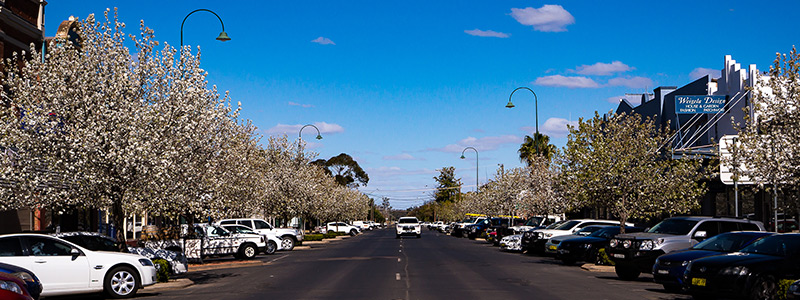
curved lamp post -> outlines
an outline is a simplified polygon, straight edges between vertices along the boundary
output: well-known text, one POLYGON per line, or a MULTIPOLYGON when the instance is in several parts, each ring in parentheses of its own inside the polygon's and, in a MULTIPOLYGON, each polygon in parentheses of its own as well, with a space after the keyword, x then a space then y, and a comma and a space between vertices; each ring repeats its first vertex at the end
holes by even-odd
POLYGON ((512 108, 516 106, 512 103, 511 99, 514 93, 515 92, 521 89, 525 89, 529 91, 534 95, 535 99, 535 121, 536 135, 534 135, 534 139, 536 140, 537 139, 539 134, 538 125, 538 98, 534 91, 527 87, 519 87, 512 91, 512 92, 509 97, 509 100, 506 106, 508 108, 512 108))
POLYGON ((479 188, 478 179, 479 179, 478 174, 479 176, 478 169, 478 161, 479 159, 478 150, 472 147, 466 147, 462 152, 461 159, 465 159, 465 158, 464 154, 466 150, 470 149, 475 151, 476 153, 476 192, 480 191, 479 190, 479 188))
POLYGON ((195 13, 200 11, 204 11, 209 12, 213 14, 218 18, 220 22, 222 27, 222 31, 216 39, 223 42, 231 40, 231 39, 227 34, 224 29, 224 24, 219 16, 214 12, 210 10, 206 9, 197 9, 187 14, 183 21, 181 25, 180 37, 180 41, 181 49, 183 46, 183 30, 184 24, 187 18, 191 15, 195 13))
POLYGON ((310 126, 311 127, 315 128, 318 134, 316 137, 317 140, 321 140, 322 138, 322 137, 319 130, 316 126, 311 124, 308 124, 304 126, 299 130, 299 138, 302 139, 302 133, 303 129, 310 126))

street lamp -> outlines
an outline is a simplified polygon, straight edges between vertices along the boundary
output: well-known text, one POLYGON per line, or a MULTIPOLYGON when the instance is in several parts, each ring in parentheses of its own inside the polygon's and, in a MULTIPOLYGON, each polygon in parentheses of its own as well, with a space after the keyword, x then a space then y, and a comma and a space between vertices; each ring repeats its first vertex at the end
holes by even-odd
POLYGON ((462 152, 461 159, 465 159, 465 158, 464 154, 466 150, 470 149, 475 151, 476 153, 476 192, 480 191, 479 190, 479 188, 478 179, 479 179, 478 174, 479 176, 478 169, 478 161, 479 159, 478 150, 472 147, 466 147, 462 152))
POLYGON ((522 89, 525 89, 529 91, 534 94, 535 100, 535 122, 536 134, 534 135, 534 139, 535 143, 537 138, 538 139, 539 132, 538 127, 538 98, 534 91, 527 87, 519 87, 512 91, 512 92, 509 97, 509 100, 506 106, 508 108, 512 108, 516 106, 512 103, 511 99, 515 91, 522 89))
POLYGON ((315 128, 318 133, 318 134, 316 137, 317 140, 321 140, 322 138, 322 137, 319 130, 316 126, 311 124, 308 124, 304 126, 299 130, 299 138, 302 139, 302 133, 303 129, 310 126, 311 127, 315 128))
POLYGON ((223 42, 231 40, 231 39, 227 34, 224 29, 224 24, 219 16, 214 12, 210 10, 206 9, 197 9, 187 14, 183 21, 181 25, 180 37, 180 41, 181 49, 183 46, 183 30, 184 24, 187 18, 191 15, 195 13, 200 11, 204 11, 209 12, 213 14, 218 18, 220 22, 222 27, 222 31, 216 39, 223 42))

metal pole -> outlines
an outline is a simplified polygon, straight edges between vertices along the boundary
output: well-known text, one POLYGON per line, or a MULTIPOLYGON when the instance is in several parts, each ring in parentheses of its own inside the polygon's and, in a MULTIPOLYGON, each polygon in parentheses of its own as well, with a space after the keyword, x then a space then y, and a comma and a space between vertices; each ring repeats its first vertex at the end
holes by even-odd
POLYGON ((182 22, 181 26, 180 37, 180 44, 182 49, 183 43, 183 30, 184 24, 187 18, 191 15, 199 11, 206 11, 211 13, 215 15, 219 20, 221 24, 222 28, 222 32, 224 32, 224 24, 219 16, 214 12, 210 10, 206 9, 198 9, 193 11, 188 14, 187 15, 182 22))
POLYGON ((476 192, 479 192, 479 177, 478 167, 479 159, 478 150, 473 147, 466 147, 462 152, 461 159, 465 159, 464 152, 468 149, 474 150, 476 153, 476 192))
POLYGON ((538 127, 538 97, 533 90, 527 87, 519 87, 512 91, 512 92, 509 97, 509 104, 505 107, 512 108, 513 106, 511 99, 513 95, 517 90, 524 89, 528 90, 534 95, 535 99, 535 126, 536 134, 534 137, 534 142, 536 143, 538 139, 539 132, 538 127))

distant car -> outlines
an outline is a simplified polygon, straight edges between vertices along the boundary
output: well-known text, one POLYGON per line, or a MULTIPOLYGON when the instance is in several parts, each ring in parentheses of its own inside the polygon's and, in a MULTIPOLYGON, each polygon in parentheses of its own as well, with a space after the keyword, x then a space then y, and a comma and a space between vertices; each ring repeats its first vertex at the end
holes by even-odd
MULTIPOLYGON (((282 240, 271 234, 262 234, 266 239, 264 243, 256 243, 257 247, 264 253, 268 255, 274 254, 277 250, 281 250, 280 247, 282 240)), ((228 225, 222 225, 222 227, 234 234, 259 234, 248 227, 243 225, 237 225, 232 224, 228 225)))
MULTIPOLYGON (((27 291, 32 299, 38 299, 42 291, 42 285, 38 278, 33 272, 27 269, 21 267, 0 262, 0 273, 5 273, 12 276, 16 277, 22 281, 27 291)), ((0 250, 0 257, 5 256, 3 250, 0 250)), ((0 299, 6 299, 1 293, 0 295, 0 299)))
POLYGON ((783 280, 795 280, 800 277, 800 234, 776 234, 764 237, 737 252, 724 255, 711 256, 694 260, 687 265, 683 280, 689 294, 696 298, 709 297, 731 298, 740 297, 744 295, 752 299, 774 299, 778 294, 779 283, 783 280))
POLYGON ((662 255, 657 258, 652 270, 653 277, 655 282, 663 285, 665 290, 672 291, 680 290, 683 284, 683 276, 687 265, 692 261, 699 258, 735 252, 747 246, 761 238, 773 234, 769 232, 763 232, 745 231, 743 232, 736 232, 724 233, 705 240, 686 250, 677 251, 662 255))
MULTIPOLYGON (((92 251, 99 251, 122 252, 119 246, 119 242, 112 238, 102 234, 94 232, 63 232, 50 235, 69 241, 92 251)), ((184 254, 179 252, 161 249, 142 247, 131 247, 126 247, 127 253, 132 253, 144 256, 150 259, 162 259, 166 261, 169 267, 170 273, 174 275, 186 273, 188 270, 188 261, 184 254)))
POLYGON ((156 284, 156 270, 151 260, 142 256, 135 254, 98 251, 92 251, 70 242, 52 236, 39 234, 9 234, 0 236, 0 245, 7 250, 6 255, 2 257, 3 262, 19 266, 30 270, 38 276, 43 286, 42 296, 46 297, 60 295, 90 293, 104 291, 112 298, 126 298, 134 296, 140 288, 156 284))
POLYGON ((523 249, 521 245, 522 234, 516 234, 514 235, 506 236, 501 239, 499 243, 500 250, 511 251, 522 251, 523 249))
POLYGON ((346 233, 352 236, 354 236, 361 232, 360 228, 344 222, 330 222, 326 224, 326 231, 329 232, 341 232, 346 233))
POLYGON ((421 235, 421 225, 416 217, 401 217, 398 221, 396 228, 396 238, 399 238, 404 235, 413 235, 420 239, 421 235))
MULTIPOLYGON (((583 261, 593 263, 597 263, 600 259, 600 249, 607 249, 609 240, 618 235, 621 229, 617 224, 613 226, 606 226, 599 230, 593 232, 588 236, 569 239, 559 243, 557 250, 556 258, 560 260, 565 264, 572 264, 578 261, 583 261)), ((644 228, 627 226, 625 229, 626 233, 642 232, 644 228)))
POLYGON ((0 299, 7 300, 30 300, 34 299, 30 294, 27 289, 25 283, 16 276, 9 274, 0 272, 0 299))
MULTIPOLYGON (((620 225, 619 221, 609 220, 587 219, 576 219, 572 220, 567 220, 556 227, 551 229, 537 229, 525 234, 530 234, 530 239, 526 244, 524 250, 526 250, 530 253, 544 253, 545 249, 545 244, 550 238, 563 235, 569 235, 574 233, 585 227, 593 225, 602 225, 606 226, 613 225, 620 225)), ((626 223, 625 226, 633 226, 633 223, 626 223)))
POLYGON ((362 232, 364 231, 371 230, 373 230, 372 229, 369 224, 368 221, 354 221, 353 220, 352 225, 360 228, 362 232))
POLYGON ((583 228, 572 234, 568 235, 557 236, 550 239, 545 243, 545 253, 553 255, 557 254, 557 249, 560 243, 567 240, 576 238, 585 237, 591 235, 592 233, 602 229, 609 225, 591 225, 583 228))

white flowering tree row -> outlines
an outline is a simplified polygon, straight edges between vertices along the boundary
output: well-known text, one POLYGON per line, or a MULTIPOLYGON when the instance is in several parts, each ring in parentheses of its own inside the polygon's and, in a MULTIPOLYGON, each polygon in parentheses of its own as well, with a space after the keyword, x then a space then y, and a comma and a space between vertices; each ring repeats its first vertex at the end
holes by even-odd
POLYGON ((368 198, 359 192, 338 186, 317 167, 307 164, 316 154, 303 152, 303 143, 288 141, 286 137, 270 139, 264 148, 253 124, 239 117, 240 106, 232 103, 228 94, 221 95, 206 79, 207 74, 200 66, 199 54, 191 54, 189 47, 179 50, 155 40, 153 31, 141 24, 139 36, 125 35, 123 24, 107 10, 102 21, 91 15, 80 25, 78 44, 59 39, 50 45, 44 58, 33 48, 30 54, 16 55, 5 62, 0 127, 0 144, 4 154, 0 171, 0 210, 20 208, 43 208, 57 210, 69 207, 103 208, 110 211, 117 226, 126 214, 141 211, 168 217, 189 214, 217 217, 226 217, 264 212, 285 217, 304 216, 330 219, 357 218, 367 213, 368 198))

